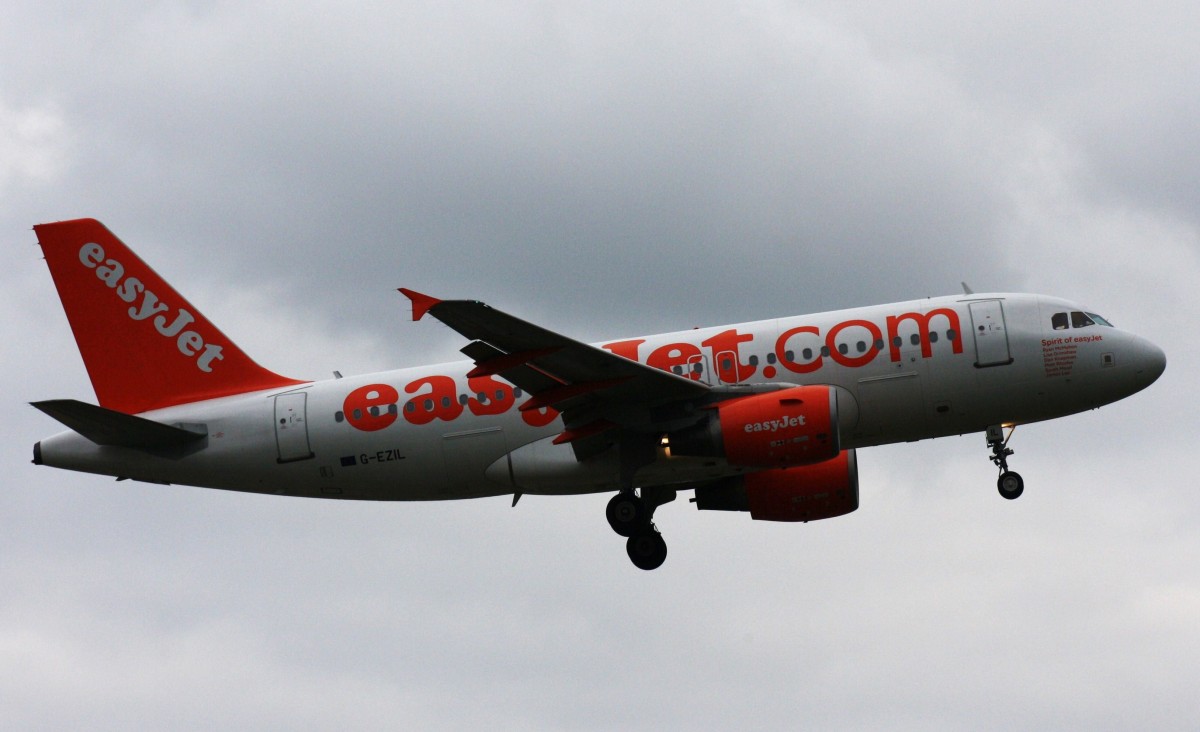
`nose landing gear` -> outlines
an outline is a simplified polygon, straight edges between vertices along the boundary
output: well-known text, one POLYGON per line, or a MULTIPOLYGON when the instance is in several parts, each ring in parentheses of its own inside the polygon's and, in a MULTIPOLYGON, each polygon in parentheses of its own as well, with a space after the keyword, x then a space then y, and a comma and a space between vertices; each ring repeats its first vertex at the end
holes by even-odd
POLYGON ((1017 473, 1008 469, 1007 458, 1015 453, 1013 449, 1007 447, 1008 442, 1015 431, 1015 425, 1009 428, 1009 433, 1004 435, 1004 425, 993 425, 988 427, 986 433, 988 446, 992 452, 990 459, 997 467, 1000 472, 997 482, 998 491, 1003 498, 1013 500, 1019 497, 1023 492, 1023 478, 1017 473))

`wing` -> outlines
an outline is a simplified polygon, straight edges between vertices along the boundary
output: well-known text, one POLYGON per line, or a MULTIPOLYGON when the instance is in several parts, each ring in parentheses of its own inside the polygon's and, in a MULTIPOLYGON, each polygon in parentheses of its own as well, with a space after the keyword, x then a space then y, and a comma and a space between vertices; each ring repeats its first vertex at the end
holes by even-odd
POLYGON ((570 442, 579 460, 597 453, 616 442, 618 431, 651 432, 672 420, 687 419, 698 404, 706 401, 711 389, 703 383, 654 368, 564 336, 522 320, 477 301, 441 300, 401 287, 400 291, 412 301, 414 321, 427 313, 472 341, 461 350, 477 364, 468 376, 500 376, 531 395, 520 407, 521 411, 551 407, 561 412, 566 429, 554 440, 558 444, 570 442))

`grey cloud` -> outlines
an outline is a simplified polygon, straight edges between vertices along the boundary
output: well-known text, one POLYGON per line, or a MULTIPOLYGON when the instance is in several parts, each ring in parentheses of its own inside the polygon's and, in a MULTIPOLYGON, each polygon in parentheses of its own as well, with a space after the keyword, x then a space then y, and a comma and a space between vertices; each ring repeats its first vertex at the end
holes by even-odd
POLYGON ((1179 324, 1197 319, 1193 158, 1190 8, 1160 5, 1134 17, 1116 6, 1066 10, 1021 5, 762 3, 730 11, 717 4, 503 5, 398 4, 379 9, 208 3, 15 4, 0 34, 0 122, 35 109, 61 120, 50 136, 18 137, 0 172, 52 150, 58 162, 37 179, 10 176, 0 215, 10 246, 1 286, 7 402, 0 433, 6 476, 0 496, 0 640, 6 720, 25 728, 233 727, 596 728, 989 728, 1190 729, 1197 648, 1197 503, 1190 482, 1194 346, 1179 337, 1179 324), (460 340, 432 322, 411 323, 395 286, 479 299, 587 340, 952 292, 961 278, 981 289, 1032 288, 1085 298, 1165 345, 1172 365, 1156 387, 1104 410, 1018 431, 1015 460, 1030 486, 1018 503, 998 499, 980 435, 863 451, 863 508, 845 519, 790 527, 697 513, 684 499, 661 509, 672 556, 658 573, 635 573, 601 517, 604 496, 389 505, 313 502, 124 483, 30 466, 31 442, 57 429, 24 401, 91 394, 29 227, 42 220, 99 216, 264 364, 303 377, 454 359, 460 340))

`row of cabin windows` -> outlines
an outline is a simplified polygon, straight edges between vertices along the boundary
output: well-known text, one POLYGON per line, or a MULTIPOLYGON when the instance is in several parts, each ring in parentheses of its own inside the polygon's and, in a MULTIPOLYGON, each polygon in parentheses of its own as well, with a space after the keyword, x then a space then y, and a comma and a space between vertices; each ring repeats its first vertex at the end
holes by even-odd
MULTIPOLYGON (((860 340, 855 343, 856 353, 863 354, 870 347, 877 351, 883 351, 885 343, 882 339, 877 339, 872 343, 860 340)), ((434 399, 427 398, 419 405, 426 412, 434 410, 434 399)), ((811 361, 815 355, 812 348, 805 348, 800 352, 804 361, 811 361)), ((733 368, 733 362, 727 357, 721 360, 721 369, 727 371, 733 368)), ((949 328, 946 332, 946 338, 953 343, 959 336, 955 330, 949 328)), ((919 346, 921 342, 919 334, 915 333, 908 337, 912 346, 919 346)), ((849 354, 850 346, 846 343, 840 343, 837 347, 840 354, 845 355, 849 354)), ((702 362, 698 361, 689 365, 692 371, 699 374, 703 369, 702 362)), ((486 392, 478 392, 475 396, 480 403, 487 403, 489 398, 486 392)), ((386 406, 387 414, 398 415, 398 404, 391 404, 386 406)), ((494 394, 495 401, 499 402, 505 400, 505 390, 496 390, 494 394)), ((766 355, 766 363, 774 365, 778 360, 775 353, 771 352, 766 355)), ((406 411, 413 412, 418 409, 418 404, 412 400, 405 404, 406 411)), ((384 412, 378 405, 367 410, 373 416, 379 416, 384 412)), ((903 337, 895 336, 892 340, 892 345, 898 348, 903 346, 903 337)), ((929 336, 930 343, 938 343, 939 333, 931 330, 929 336)), ((819 351, 822 357, 829 357, 831 353, 828 346, 822 346, 819 351)), ((470 397, 466 394, 460 394, 458 400, 461 405, 466 406, 470 397)), ((445 395, 441 400, 441 407, 446 408, 451 405, 451 398, 445 395)), ((336 411, 334 420, 340 423, 345 420, 345 414, 341 411, 336 411)), ((787 350, 784 357, 790 362, 796 361, 794 351, 787 350)), ((748 359, 750 366, 759 365, 759 356, 752 355, 748 359)), ((674 373, 680 375, 684 374, 684 366, 677 365, 671 368, 674 373)), ((520 388, 513 388, 514 398, 519 398, 523 395, 520 388)), ((357 420, 362 418, 361 410, 355 409, 352 417, 357 420)))
MULTIPOLYGON (((436 405, 432 398, 426 398, 419 404, 414 401, 410 401, 405 404, 405 412, 415 412, 419 408, 426 412, 432 411, 436 405)), ((384 413, 396 416, 399 412, 399 406, 393 403, 384 407, 376 406, 370 407, 367 411, 372 416, 377 417, 384 413)), ((494 401, 503 402, 506 398, 506 390, 495 390, 494 395, 494 401)), ((486 392, 479 392, 474 395, 477 401, 486 404, 490 397, 486 392)), ((449 408, 452 402, 450 396, 443 396, 440 401, 443 408, 449 408)), ((458 400, 462 406, 466 406, 470 398, 468 394, 460 394, 458 400)), ((340 410, 335 413, 335 421, 339 423, 345 421, 345 414, 340 410)), ((358 420, 363 419, 363 413, 359 408, 352 411, 353 419, 358 420)), ((522 390, 514 387, 513 392, 514 399, 521 398, 522 390)))
POLYGON ((1054 330, 1064 330, 1070 328, 1080 328, 1097 325, 1112 327, 1108 321, 1100 316, 1093 313, 1087 313, 1080 311, 1073 311, 1069 313, 1061 312, 1053 314, 1051 318, 1052 326, 1054 330))
MULTIPOLYGON (((885 346, 884 340, 877 339, 872 343, 860 340, 855 343, 854 348, 858 354, 866 353, 869 347, 881 352, 885 346)), ((814 353, 812 348, 805 348, 800 352, 804 362, 813 361, 814 353)), ((733 363, 727 356, 720 361, 720 369, 727 371, 733 368, 733 363)), ((850 344, 841 342, 836 348, 841 355, 848 355, 850 351, 850 344)), ((914 333, 909 336, 910 345, 917 346, 921 344, 920 334, 914 333)), ((950 329, 945 332, 946 339, 952 342, 958 338, 957 331, 950 329)), ((892 345, 897 348, 903 347, 904 339, 900 336, 893 336, 892 345)), ((929 331, 929 343, 937 343, 940 338, 938 331, 929 331)), ((773 365, 779 360, 773 351, 766 355, 767 363, 773 365)), ((702 362, 698 361, 689 365, 691 370, 697 373, 703 370, 702 362)), ((828 357, 832 354, 829 346, 822 346, 819 350, 821 357, 828 357)), ((757 354, 748 357, 748 364, 755 367, 760 363, 757 354)), ((790 362, 795 362, 795 352, 789 349, 785 354, 785 359, 790 362)), ((671 368, 673 372, 680 375, 684 373, 684 366, 677 365, 671 368)))

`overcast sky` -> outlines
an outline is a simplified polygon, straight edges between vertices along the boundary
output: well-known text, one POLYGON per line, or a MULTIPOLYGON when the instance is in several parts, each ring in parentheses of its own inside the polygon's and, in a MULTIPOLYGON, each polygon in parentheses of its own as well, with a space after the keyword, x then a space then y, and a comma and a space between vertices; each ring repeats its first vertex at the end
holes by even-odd
POLYGON ((455 3, 72 2, 9 0, 0 23, 0 318, 4 396, 0 409, 0 713, 7 729, 783 729, 1197 729, 1200 714, 1200 495, 1196 483, 1197 339, 1176 339, 1200 321, 1200 10, 1195 2, 749 2, 455 3), (658 572, 636 571, 602 517, 606 495, 403 505, 316 501, 130 483, 31 466, 31 445, 59 428, 27 401, 94 397, 30 227, 85 215, 103 221, 267 368, 307 379, 456 359, 461 338, 433 322, 412 323, 396 287, 477 299, 586 341, 958 292, 963 279, 977 290, 1032 291, 1075 299, 1165 348, 1169 369, 1150 390, 1101 410, 1017 430, 1013 463, 1028 486, 1020 501, 1001 500, 982 435, 861 450, 862 507, 854 515, 806 525, 776 525, 670 503, 657 513, 671 556, 658 572))

